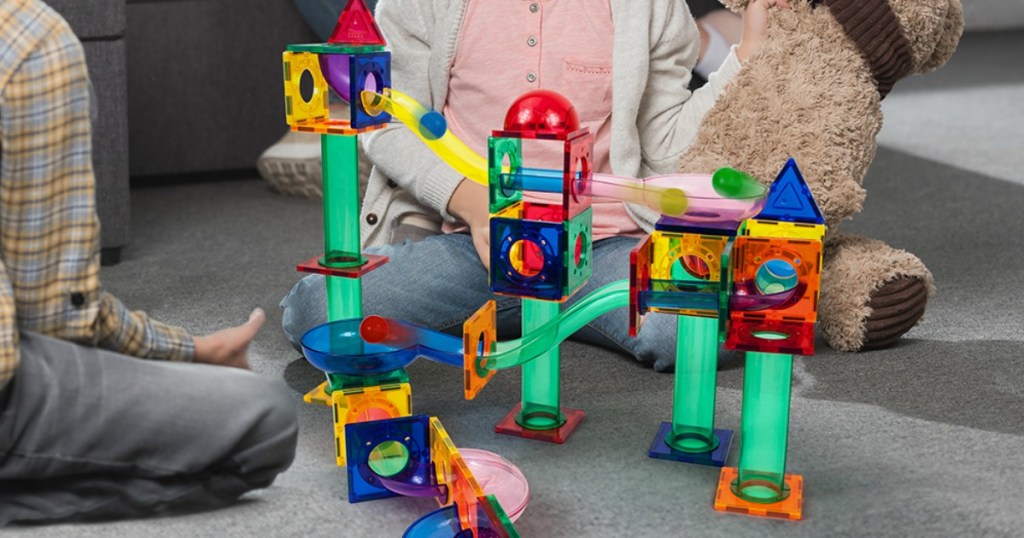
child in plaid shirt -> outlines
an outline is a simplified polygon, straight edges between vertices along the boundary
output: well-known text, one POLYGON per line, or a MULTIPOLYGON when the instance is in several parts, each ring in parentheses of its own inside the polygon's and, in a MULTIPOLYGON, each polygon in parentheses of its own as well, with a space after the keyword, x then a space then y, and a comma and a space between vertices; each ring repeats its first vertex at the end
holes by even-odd
POLYGON ((139 312, 131 312, 115 297, 102 291, 99 280, 99 224, 95 210, 87 70, 81 46, 63 19, 39 0, 5 0, 0 3, 0 375, 0 523, 141 515, 177 504, 215 506, 229 502, 250 489, 267 486, 293 459, 297 432, 295 411, 290 395, 280 382, 271 382, 247 371, 246 349, 265 318, 261 310, 254 311, 247 324, 203 337, 192 337, 183 329, 163 324, 139 312), (237 367, 231 368, 193 365, 188 362, 237 367))

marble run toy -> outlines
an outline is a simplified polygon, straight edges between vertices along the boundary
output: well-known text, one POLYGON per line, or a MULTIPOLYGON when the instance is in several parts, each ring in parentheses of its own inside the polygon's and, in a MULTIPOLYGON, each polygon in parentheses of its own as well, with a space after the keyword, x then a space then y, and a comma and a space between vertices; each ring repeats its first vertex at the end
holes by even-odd
MULTIPOLYGON (((494 131, 489 139, 488 166, 491 247, 489 285, 494 293, 522 298, 522 333, 528 334, 558 317, 561 303, 578 291, 591 275, 592 235, 591 197, 583 187, 592 180, 590 165, 594 139, 588 128, 581 128, 573 107, 565 98, 553 92, 540 90, 527 93, 515 101, 506 114, 504 130, 494 131), (564 157, 561 170, 555 171, 562 180, 551 182, 562 199, 558 204, 524 200, 524 181, 515 182, 524 160, 523 139, 534 139, 561 146, 564 157), (507 159, 511 164, 511 170, 503 169, 502 164, 507 159)), ((556 345, 522 366, 522 403, 496 426, 496 432, 562 442, 584 418, 582 410, 559 407, 559 351, 556 345)))
MULTIPOLYGON (((298 271, 326 274, 328 317, 331 322, 356 319, 362 316, 361 277, 387 262, 386 258, 361 254, 358 220, 358 134, 386 127, 391 118, 387 114, 368 113, 360 99, 351 99, 367 88, 379 90, 390 86, 390 53, 383 50, 385 43, 371 13, 362 0, 349 0, 327 44, 289 45, 283 55, 286 120, 293 130, 321 133, 324 254, 299 264, 298 271), (349 103, 349 120, 330 119, 328 103, 330 90, 349 103), (302 95, 300 80, 312 80, 312 90, 307 98, 302 95)), ((387 416, 402 416, 410 414, 408 377, 401 370, 374 376, 359 376, 340 371, 327 373, 328 380, 306 396, 306 401, 326 403, 334 407, 339 463, 344 462, 344 423, 366 416, 360 409, 368 402, 389 402, 386 406, 372 407, 387 416)), ((334 336, 335 352, 360 353, 363 347, 362 341, 334 336)))
MULTIPOLYGON (((581 327, 612 308, 629 308, 631 334, 636 335, 646 312, 677 314, 677 360, 672 421, 663 423, 650 448, 651 457, 722 466, 728 453, 733 432, 713 427, 717 345, 747 352, 738 468, 722 468, 715 509, 800 519, 803 482, 785 471, 792 354, 812 354, 824 228, 819 210, 792 160, 768 189, 740 172, 724 168, 715 173, 664 176, 641 180, 594 173, 590 168, 593 137, 579 122, 572 104, 556 93, 542 90, 525 93, 510 106, 502 129, 493 131, 484 159, 451 134, 443 116, 390 87, 390 55, 363 0, 349 0, 329 43, 289 46, 283 57, 286 117, 292 129, 322 134, 325 254, 298 265, 299 270, 327 275, 328 322, 307 332, 301 340, 305 357, 328 377, 304 399, 333 407, 337 465, 348 467, 352 502, 399 493, 451 498, 456 488, 464 499, 426 518, 431 525, 453 520, 451 535, 514 535, 512 523, 501 516, 503 504, 478 487, 455 485, 461 464, 448 453, 448 472, 436 464, 444 447, 425 440, 426 432, 447 438, 436 419, 412 417, 411 389, 405 368, 419 356, 463 369, 466 399, 472 399, 500 369, 522 367, 522 401, 495 428, 500 432, 562 444, 584 417, 583 411, 560 406, 558 345, 581 327), (490 301, 465 322, 462 339, 398 320, 362 314, 361 277, 388 260, 361 253, 358 225, 357 135, 384 127, 392 120, 400 121, 457 170, 488 187, 492 242, 490 283, 493 292, 523 299, 523 337, 508 341, 497 341, 494 304, 490 301), (562 304, 581 289, 591 274, 591 199, 597 195, 645 205, 663 214, 654 231, 631 252, 631 279, 607 284, 562 311, 562 304), (560 170, 525 166, 524 139, 560 145, 563 156, 560 170), (331 90, 350 104, 350 122, 329 118, 327 95, 331 90), (312 80, 313 91, 304 98, 299 80, 312 80), (541 201, 538 193, 558 196, 558 202, 541 201)), ((501 467, 485 457, 484 471, 501 467)))
POLYGON ((358 134, 385 127, 391 116, 379 110, 369 110, 360 96, 386 90, 390 87, 390 53, 382 50, 385 43, 364 0, 349 0, 328 43, 290 46, 283 55, 286 119, 293 130, 321 133, 325 254, 298 264, 298 270, 327 276, 328 322, 308 332, 302 339, 306 359, 326 373, 328 380, 305 396, 306 402, 328 404, 333 410, 337 465, 348 467, 350 503, 395 495, 436 496, 444 508, 417 521, 406 531, 406 537, 518 537, 512 522, 524 510, 529 497, 526 480, 516 467, 499 456, 485 451, 457 450, 437 418, 411 416, 411 389, 404 367, 419 354, 442 360, 452 356, 454 365, 462 365, 462 340, 416 327, 402 327, 376 316, 362 318, 361 277, 387 262, 386 258, 361 253, 358 223, 358 134), (329 118, 329 89, 350 104, 350 121, 329 118), (312 91, 304 98, 300 85, 302 79, 312 80, 312 91), (515 510, 507 514, 498 498, 504 496, 515 510))
MULTIPOLYGON (((631 254, 631 276, 628 297, 632 335, 636 334, 645 311, 678 314, 677 361, 672 422, 663 422, 649 450, 652 457, 723 467, 733 432, 713 427, 718 344, 748 353, 739 469, 724 468, 716 504, 719 509, 799 519, 802 495, 799 477, 784 474, 791 354, 813 355, 813 331, 820 278, 823 219, 794 161, 788 162, 769 190, 736 170, 722 169, 712 175, 671 175, 637 182, 593 174, 589 169, 586 133, 578 132, 571 104, 550 91, 527 92, 510 107, 503 130, 493 132, 489 143, 488 166, 492 237, 491 290, 523 298, 523 332, 532 336, 528 346, 517 340, 512 350, 496 340, 494 304, 488 303, 464 324, 465 394, 471 399, 500 368, 523 367, 523 401, 496 426, 498 432, 562 443, 583 418, 583 411, 560 407, 557 344, 596 315, 626 305, 622 284, 612 283, 561 313, 559 304, 572 295, 589 275, 588 200, 608 185, 605 194, 667 210, 653 232, 631 254), (563 144, 564 164, 562 171, 524 167, 521 139, 541 139, 563 144), (560 193, 562 204, 524 202, 523 191, 560 193), (775 424, 775 429, 756 430, 754 424, 775 424), (763 373, 774 372, 771 384, 763 382, 763 373)), ((480 162, 460 148, 459 163, 480 162)))
MULTIPOLYGON (((677 315, 677 344, 672 422, 663 422, 648 452, 651 457, 721 467, 728 455, 733 435, 731 430, 714 428, 714 415, 718 351, 721 320, 727 318, 729 294, 729 253, 737 228, 743 220, 756 214, 763 207, 764 188, 724 168, 716 176, 686 175, 671 179, 674 183, 683 184, 695 210, 678 217, 663 217, 657 222, 655 230, 630 253, 630 336, 638 335, 643 314, 651 311, 677 315), (730 181, 752 186, 729 196, 719 194, 730 181)), ((656 182, 665 179, 651 178, 656 182)))
MULTIPOLYGON (((663 423, 650 447, 650 457, 723 467, 732 437, 731 431, 713 428, 718 344, 746 353, 738 468, 722 468, 714 508, 760 516, 800 519, 802 515, 802 477, 785 474, 792 354, 813 355, 813 327, 816 320, 824 230, 820 212, 794 161, 790 160, 768 190, 747 176, 727 168, 710 175, 681 175, 650 178, 646 182, 669 183, 684 191, 689 205, 682 215, 660 218, 654 231, 631 252, 631 275, 628 292, 631 334, 635 336, 647 311, 678 315, 673 421, 663 423)), ((478 391, 497 370, 523 363, 503 357, 500 344, 493 346, 493 305, 488 305, 465 324, 467 390, 478 391), (486 345, 476 347, 468 344, 482 340, 486 345)), ((524 409, 530 409, 525 387, 538 382, 552 397, 538 408, 548 422, 530 423, 519 408, 497 427, 509 429, 512 419, 521 427, 517 434, 560 443, 564 437, 556 420, 558 370, 549 369, 529 377, 524 367, 524 409)), ((500 271, 532 266, 539 268, 564 259, 569 250, 563 245, 562 251, 542 252, 542 260, 530 261, 528 252, 493 247, 491 264, 500 271)), ((575 316, 577 308, 589 308, 588 300, 601 301, 611 309, 622 306, 615 283, 599 291, 609 296, 584 298, 562 315, 575 316)), ((581 327, 550 315, 540 332, 574 331, 581 327)), ((548 300, 554 312, 559 303, 548 300)))

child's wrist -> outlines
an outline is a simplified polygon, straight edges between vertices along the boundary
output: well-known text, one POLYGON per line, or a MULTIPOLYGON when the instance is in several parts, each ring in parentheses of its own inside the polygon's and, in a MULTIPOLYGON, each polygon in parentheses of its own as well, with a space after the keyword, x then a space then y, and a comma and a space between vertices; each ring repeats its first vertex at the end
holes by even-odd
POLYGON ((447 207, 447 212, 469 225, 479 224, 481 217, 486 218, 488 214, 486 189, 468 179, 463 179, 453 193, 447 207))
POLYGON ((741 40, 736 49, 736 56, 740 63, 745 63, 750 56, 753 47, 748 44, 745 40, 741 40))

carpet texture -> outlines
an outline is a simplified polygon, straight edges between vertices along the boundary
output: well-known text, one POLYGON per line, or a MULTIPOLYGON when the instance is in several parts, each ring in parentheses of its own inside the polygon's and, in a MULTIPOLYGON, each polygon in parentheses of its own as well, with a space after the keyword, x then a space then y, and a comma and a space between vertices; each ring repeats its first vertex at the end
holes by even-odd
MULTIPOLYGON (((892 349, 859 354, 835 353, 819 340, 818 355, 795 360, 788 466, 805 479, 805 521, 793 523, 718 513, 710 507, 719 470, 649 459, 645 453, 660 422, 671 418, 672 379, 612 353, 571 342, 563 346, 562 404, 585 409, 589 416, 564 446, 494 435, 491 427, 519 400, 519 372, 502 372, 475 402, 462 401, 460 371, 421 360, 410 367, 415 411, 439 416, 458 446, 494 450, 520 466, 531 484, 532 501, 516 527, 527 537, 582 536, 1019 536, 1024 520, 1017 494, 1024 471, 1024 300, 1024 182, 1011 176, 1019 169, 1022 114, 1019 100, 983 100, 976 95, 1020 95, 1024 73, 998 75, 991 87, 986 76, 1000 63, 1007 70, 1024 44, 1024 33, 968 35, 950 65, 932 77, 896 89, 889 100, 883 143, 866 184, 869 194, 865 209, 846 229, 882 239, 918 254, 934 273, 938 292, 929 303, 924 322, 892 349), (994 124, 1015 129, 1015 155, 993 150, 985 158, 992 166, 974 167, 992 136, 979 127, 994 124), (945 145, 956 136, 959 158, 945 145)), ((149 536, 248 537, 254 536, 393 537, 436 506, 433 501, 401 498, 353 505, 347 503, 345 473, 334 465, 330 410, 301 404, 301 394, 318 383, 322 376, 292 350, 280 331, 277 303, 298 277, 293 265, 321 251, 319 202, 275 196, 261 181, 238 181, 143 189, 133 191, 134 243, 119 266, 103 269, 104 284, 130 306, 203 333, 241 322, 255 305, 266 309, 270 320, 251 348, 255 371, 285 380, 294 391, 302 428, 297 461, 270 489, 248 495, 236 506, 223 510, 136 521, 5 530, 14 536, 149 536)), ((738 428, 743 368, 739 355, 724 353, 719 376, 717 426, 738 428)))

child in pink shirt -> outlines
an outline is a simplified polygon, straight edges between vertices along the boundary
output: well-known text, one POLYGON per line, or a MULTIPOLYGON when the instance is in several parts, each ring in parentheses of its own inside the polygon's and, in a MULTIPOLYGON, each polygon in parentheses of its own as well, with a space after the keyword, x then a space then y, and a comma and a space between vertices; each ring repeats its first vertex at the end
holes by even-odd
MULTIPOLYGON (((375 16, 393 52, 391 85, 444 114, 451 129, 472 148, 485 155, 487 134, 502 125, 506 107, 527 90, 542 88, 563 93, 576 107, 582 123, 595 134, 594 171, 639 178, 672 171, 693 137, 701 120, 744 59, 759 46, 766 32, 769 8, 786 6, 785 0, 754 0, 744 13, 744 37, 705 86, 693 93, 687 87, 700 45, 699 32, 683 0, 464 0, 380 0, 375 16)), ((518 331, 520 300, 491 294, 488 283, 489 219, 486 189, 453 171, 402 126, 393 126, 362 137, 367 155, 374 162, 362 210, 362 240, 371 253, 389 256, 391 262, 363 278, 364 312, 397 318, 436 329, 459 331, 464 320, 490 298, 498 303, 499 331, 518 331), (422 241, 387 246, 400 222, 411 218, 423 221, 441 218, 447 231, 468 231, 431 236, 422 241)), ((594 201, 593 277, 567 304, 602 285, 628 277, 628 258, 637 236, 651 230, 658 215, 645 208, 608 200, 594 201)), ((662 370, 670 370, 676 357, 672 316, 651 315, 639 338, 629 338, 626 312, 618 309, 595 320, 579 331, 576 338, 627 353, 662 370)), ((324 278, 314 274, 301 280, 282 302, 284 330, 295 345, 306 330, 326 321, 324 278)), ((554 168, 561 155, 532 152, 530 161, 554 168)))

